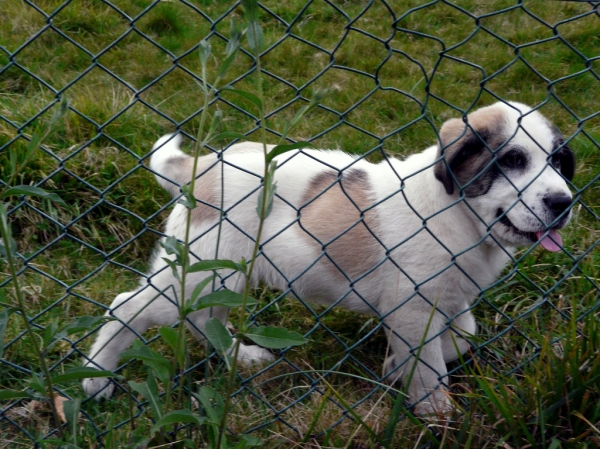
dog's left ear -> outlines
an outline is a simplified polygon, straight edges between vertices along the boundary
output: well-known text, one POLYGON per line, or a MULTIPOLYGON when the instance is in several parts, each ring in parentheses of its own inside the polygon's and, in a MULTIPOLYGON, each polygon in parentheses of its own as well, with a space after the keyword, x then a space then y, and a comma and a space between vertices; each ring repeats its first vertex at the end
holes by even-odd
MULTIPOLYGON (((492 129, 500 127, 502 121, 495 109, 488 107, 469 114, 466 121, 459 119, 452 119, 444 123, 439 133, 440 139, 437 157, 438 161, 434 168, 434 175, 443 184, 446 191, 449 195, 453 194, 456 183, 461 188, 474 179, 484 168, 487 161, 491 160, 492 154, 488 149, 495 131, 497 135, 499 130, 492 129)), ((469 185, 464 191, 469 196, 469 185)))
POLYGON ((564 143, 564 138, 556 128, 554 128, 554 137, 553 141, 555 150, 554 157, 558 157, 560 164, 560 172, 567 180, 572 181, 575 169, 575 157, 573 152, 570 147, 564 143))

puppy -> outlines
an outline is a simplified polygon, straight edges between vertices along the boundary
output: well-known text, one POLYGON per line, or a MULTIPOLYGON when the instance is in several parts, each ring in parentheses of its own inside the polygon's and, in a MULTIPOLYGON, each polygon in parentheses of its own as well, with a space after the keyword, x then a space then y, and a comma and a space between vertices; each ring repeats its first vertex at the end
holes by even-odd
MULTIPOLYGON (((477 326, 469 307, 478 293, 496 280, 517 247, 537 244, 550 251, 560 251, 562 242, 557 231, 570 221, 572 198, 567 183, 574 176, 574 156, 557 130, 539 113, 520 103, 497 103, 469 114, 465 119, 451 119, 440 128, 439 144, 402 160, 388 157, 376 165, 341 151, 299 150, 277 156, 277 191, 270 216, 266 219, 252 283, 260 281, 302 300, 337 306, 380 317, 388 334, 390 354, 384 366, 386 380, 405 380, 411 402, 420 402, 417 411, 424 414, 449 411, 446 365, 468 350, 467 336, 474 334, 477 326)), ((256 211, 264 165, 261 143, 239 143, 224 151, 222 163, 215 154, 199 158, 195 188, 197 207, 191 211, 191 262, 215 258, 219 231, 218 259, 250 259, 259 221, 256 211)), ((85 365, 115 371, 120 353, 151 326, 176 324, 178 317, 177 302, 180 286, 162 258, 172 258, 158 245, 149 271, 137 290, 117 295, 108 313, 117 319, 102 326, 85 365)), ((180 151, 181 136, 169 135, 156 142, 150 165, 160 185, 176 197, 192 178, 193 158, 180 151)), ((216 308, 193 313, 186 324, 200 340, 209 315, 226 322, 227 309, 216 308)), ((178 203, 169 217, 165 234, 184 240, 188 209, 178 203)), ((269 362, 275 357, 262 347, 241 345, 239 358, 242 363, 269 362)), ((88 396, 111 396, 114 387, 106 378, 85 379, 83 385, 88 396)), ((240 274, 222 270, 220 287, 242 292, 243 284, 240 274)), ((186 290, 189 295, 208 273, 188 274, 186 290)))

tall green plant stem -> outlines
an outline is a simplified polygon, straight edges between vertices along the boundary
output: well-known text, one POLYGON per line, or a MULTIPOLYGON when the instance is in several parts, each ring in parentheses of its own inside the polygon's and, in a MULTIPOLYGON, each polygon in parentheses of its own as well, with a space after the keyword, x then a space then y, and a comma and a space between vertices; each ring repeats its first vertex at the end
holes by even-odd
POLYGON ((17 300, 19 311, 23 319, 27 334, 31 337, 33 348, 45 378, 46 391, 53 417, 61 439, 64 438, 64 431, 54 401, 53 395, 54 391, 49 369, 44 356, 40 348, 35 341, 35 334, 31 325, 27 317, 25 303, 18 281, 18 276, 9 242, 11 238, 3 220, 0 220, 0 230, 3 242, 5 243, 7 249, 6 253, 6 257, 14 287, 16 300, 17 300))
MULTIPOLYGON (((263 151, 265 162, 263 181, 262 198, 259 219, 259 224, 256 236, 251 260, 246 275, 246 279, 241 308, 239 330, 246 331, 246 305, 252 285, 252 277, 256 260, 260 250, 260 244, 266 212, 268 192, 266 186, 269 181, 269 168, 266 162, 267 156, 267 140, 264 108, 259 108, 259 115, 261 140, 263 144, 263 151)), ((230 404, 236 372, 237 362, 241 341, 239 338, 235 341, 232 361, 227 384, 227 389, 224 406, 223 413, 221 420, 216 448, 220 448, 221 442, 225 431, 227 414, 230 404)), ((262 83, 260 53, 258 50, 256 56, 257 87, 258 97, 262 102, 264 98, 262 83)))
MULTIPOLYGON (((183 396, 183 374, 185 370, 185 361, 183 359, 187 353, 185 350, 185 329, 184 322, 186 318, 185 312, 185 308, 187 268, 189 266, 190 234, 192 209, 188 209, 186 219, 183 258, 182 263, 181 286, 181 297, 178 302, 180 317, 180 324, 178 330, 178 341, 179 347, 176 355, 176 359, 180 365, 181 372, 179 382, 179 401, 183 396)), ((215 88, 220 79, 216 79, 212 89, 208 90, 206 79, 206 70, 203 66, 203 76, 205 91, 203 108, 201 114, 199 128, 195 145, 194 146, 194 159, 192 173, 192 178, 190 182, 190 192, 195 196, 196 173, 201 149, 205 146, 206 142, 201 137, 206 121, 210 100, 215 88)))

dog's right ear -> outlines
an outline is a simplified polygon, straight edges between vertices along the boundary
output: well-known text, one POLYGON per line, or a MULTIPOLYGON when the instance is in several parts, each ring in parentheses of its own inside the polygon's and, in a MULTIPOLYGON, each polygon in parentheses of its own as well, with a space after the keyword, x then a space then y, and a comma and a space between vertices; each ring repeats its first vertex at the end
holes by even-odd
MULTIPOLYGON (((501 111, 493 105, 476 111, 461 119, 451 119, 444 123, 439 134, 440 139, 437 157, 438 161, 434 167, 434 175, 444 186, 446 192, 450 195, 454 193, 455 185, 462 188, 475 178, 486 167, 493 155, 488 149, 499 144, 498 138, 502 136, 502 128, 505 118, 501 111)), ((470 196, 477 196, 477 185, 470 184, 465 189, 465 195, 470 196)))
POLYGON ((456 182, 459 187, 469 182, 478 173, 473 173, 474 164, 467 164, 467 162, 483 152, 485 148, 485 144, 489 137, 489 132, 485 129, 473 130, 471 126, 459 119, 452 119, 444 123, 440 131, 440 137, 439 148, 437 156, 438 161, 434 168, 435 177, 443 184, 446 191, 449 195, 454 193, 456 182))

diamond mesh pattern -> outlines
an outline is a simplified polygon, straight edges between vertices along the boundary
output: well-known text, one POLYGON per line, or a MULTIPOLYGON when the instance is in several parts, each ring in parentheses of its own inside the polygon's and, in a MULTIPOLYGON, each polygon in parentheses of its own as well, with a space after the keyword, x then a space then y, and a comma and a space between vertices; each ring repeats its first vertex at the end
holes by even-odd
MULTIPOLYGON (((24 147, 35 127, 46 122, 63 94, 72 99, 67 126, 42 149, 39 160, 21 181, 64 193, 70 206, 65 213, 42 201, 26 199, 13 203, 9 213, 19 246, 19 275, 31 305, 29 320, 37 330, 73 315, 102 315, 116 293, 133 289, 138 276, 144 276, 150 254, 172 202, 156 186, 147 165, 151 145, 158 135, 177 129, 193 139, 201 104, 199 64, 196 52, 199 40, 209 39, 217 56, 224 53, 230 17, 240 19, 241 7, 237 2, 179 1, 96 1, 82 6, 76 1, 49 0, 42 2, 25 0, 12 26, 8 20, 0 28, 0 157, 5 164, 9 149, 24 147), (153 189, 157 193, 135 199, 140 189, 153 189), (134 51, 146 55, 142 64, 132 56, 134 51), (74 267, 74 258, 87 261, 74 267)), ((357 1, 261 1, 267 46, 263 54, 269 130, 274 142, 284 121, 309 100, 311 90, 333 86, 333 93, 292 137, 311 140, 317 147, 340 147, 374 161, 419 151, 434 142, 441 122, 474 109, 479 102, 519 100, 519 92, 506 92, 506 84, 529 89, 542 112, 566 125, 567 143, 586 158, 600 149, 598 126, 599 57, 577 32, 578 24, 598 23, 598 2, 573 2, 555 14, 521 2, 477 2, 463 6, 442 0, 409 7, 415 2, 357 1), (329 24, 327 29, 310 26, 316 18, 329 24), (586 94, 597 101, 578 102, 586 94), (452 23, 453 35, 444 33, 452 23)), ((556 256, 542 256, 534 249, 520 251, 499 280, 482 291, 472 306, 479 321, 478 338, 472 342, 473 360, 500 375, 522 372, 535 362, 544 344, 550 344, 560 351, 564 333, 548 332, 574 320, 584 340, 583 320, 598 313, 600 293, 596 254, 600 239, 600 218, 597 205, 600 176, 597 166, 586 166, 573 185, 576 216, 564 250, 556 256)), ((337 386, 351 384, 348 402, 360 415, 387 395, 380 368, 385 354, 384 323, 331 307, 323 308, 283 298, 294 293, 294 279, 289 279, 289 290, 281 292, 259 291, 262 305, 252 313, 255 321, 272 323, 282 316, 296 317, 282 325, 298 327, 315 344, 307 349, 284 350, 274 365, 258 371, 242 371, 235 397, 241 418, 231 424, 232 433, 275 431, 294 439, 304 435, 308 419, 299 417, 306 405, 321 401, 327 389, 320 377, 337 386)), ((93 400, 83 403, 85 427, 89 440, 103 442, 110 431, 149 414, 147 406, 118 382, 134 413, 109 422, 93 400)), ((224 110, 225 125, 256 139, 258 119, 244 99, 220 91, 210 107, 224 110)), ((22 356, 24 331, 8 327, 4 345, 3 371, 10 379, 32 375, 32 361, 22 356)), ((97 329, 75 339, 66 339, 48 357, 55 372, 81 364, 97 329)), ((0 424, 18 440, 35 442, 54 433, 35 434, 19 416, 23 401, 2 403, 0 424)), ((244 48, 226 82, 238 88, 252 90, 253 58, 244 48)), ((327 397, 329 420, 319 430, 323 435, 352 419, 340 401, 327 397)), ((211 369, 204 352, 192 350, 190 373, 199 380, 211 369)), ((67 397, 83 397, 77 385, 59 391, 67 397)), ((133 376, 140 366, 126 363, 118 371, 133 376)), ((158 345, 154 332, 139 337, 149 344, 158 345)), ((456 364, 449 374, 462 377, 466 369, 456 364)), ((1 287, 11 287, 7 273, 2 270, 1 287)))

